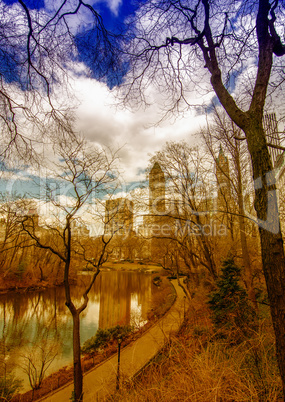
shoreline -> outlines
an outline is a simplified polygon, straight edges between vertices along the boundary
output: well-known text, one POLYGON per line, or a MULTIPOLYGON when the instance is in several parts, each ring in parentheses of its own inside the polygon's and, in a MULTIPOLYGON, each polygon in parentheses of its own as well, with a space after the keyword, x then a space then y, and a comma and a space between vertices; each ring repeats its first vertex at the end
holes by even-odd
POLYGON ((58 287, 63 286, 63 282, 59 283, 50 283, 46 282, 42 283, 41 282, 37 282, 30 285, 26 285, 17 284, 17 286, 12 287, 10 286, 6 288, 1 287, 0 290, 0 296, 3 295, 10 293, 22 293, 45 290, 46 289, 58 287))
MULTIPOLYGON (((3 280, 4 284, 0 287, 0 296, 6 294, 15 292, 20 293, 39 291, 51 288, 59 287, 64 285, 63 281, 52 283, 45 281, 41 281, 33 280, 26 278, 22 280, 17 280, 17 282, 14 286, 12 285, 13 279, 8 279, 8 284, 6 289, 4 285, 6 280, 3 280)), ((117 271, 130 272, 141 272, 151 274, 163 271, 163 269, 161 266, 157 266, 153 264, 144 264, 134 263, 122 261, 123 262, 109 262, 104 264, 100 269, 101 272, 117 271)), ((77 275, 81 274, 85 275, 93 272, 90 270, 84 270, 77 271, 77 275)), ((71 277, 70 279, 71 283, 76 283, 76 277, 71 277)))
MULTIPOLYGON (((71 365, 61 367, 60 369, 53 373, 52 373, 45 378, 41 387, 33 393, 32 390, 25 391, 14 396, 11 402, 29 402, 40 399, 73 381, 73 366, 71 365), (46 391, 48 387, 49 391, 47 393, 46 391)), ((162 292, 168 289, 165 295, 165 303, 163 303, 164 309, 161 311, 161 304, 152 307, 150 311, 147 323, 125 339, 122 349, 138 339, 154 325, 166 314, 173 304, 176 298, 176 294, 173 290, 173 285, 165 277, 161 289, 162 292)), ((82 356, 82 366, 84 374, 92 370, 114 356, 117 352, 117 344, 115 341, 111 341, 109 345, 104 349, 102 353, 98 353, 94 356, 92 353, 82 356)))

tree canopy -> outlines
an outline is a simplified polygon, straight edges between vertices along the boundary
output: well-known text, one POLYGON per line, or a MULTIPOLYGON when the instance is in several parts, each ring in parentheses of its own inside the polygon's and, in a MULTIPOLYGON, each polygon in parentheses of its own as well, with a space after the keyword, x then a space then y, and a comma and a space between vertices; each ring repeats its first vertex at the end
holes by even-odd
POLYGON ((59 2, 49 2, 44 6, 44 2, 18 0, 13 2, 7 1, 0 2, 0 105, 1 129, 3 140, 0 153, 4 154, 15 146, 19 154, 30 156, 33 152, 33 142, 35 138, 40 139, 40 134, 47 135, 51 122, 64 125, 71 118, 72 100, 72 93, 69 82, 69 75, 88 74, 99 80, 103 80, 111 87, 122 78, 118 73, 119 69, 121 75, 121 66, 117 59, 116 36, 105 28, 102 17, 88 2, 67 0, 59 2))
POLYGON ((239 2, 219 0, 213 1, 149 0, 143 5, 130 22, 129 41, 126 51, 130 61, 130 70, 124 94, 127 100, 149 102, 148 93, 145 89, 151 84, 160 90, 162 98, 161 104, 166 112, 186 111, 189 106, 201 106, 201 96, 207 108, 214 91, 222 104, 228 103, 236 120, 241 118, 240 110, 245 110, 258 104, 261 109, 264 105, 267 86, 265 82, 271 68, 270 61, 262 52, 263 45, 271 49, 272 67, 268 95, 273 95, 284 81, 284 70, 279 56, 285 55, 285 48, 281 40, 285 18, 284 1, 269 2, 268 0, 239 2))

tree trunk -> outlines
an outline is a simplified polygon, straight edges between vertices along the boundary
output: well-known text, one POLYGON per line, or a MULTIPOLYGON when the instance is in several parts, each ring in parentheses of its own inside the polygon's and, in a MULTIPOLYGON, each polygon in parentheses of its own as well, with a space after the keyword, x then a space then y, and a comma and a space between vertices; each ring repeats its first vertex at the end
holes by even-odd
POLYGON ((282 236, 280 228, 280 224, 277 201, 277 197, 274 173, 272 171, 272 165, 266 142, 265 135, 262 126, 262 122, 251 116, 249 130, 244 130, 247 138, 248 146, 252 161, 253 173, 255 188, 255 208, 257 213, 261 244, 261 250, 263 267, 267 288, 273 324, 276 340, 276 351, 279 368, 283 384, 283 391, 285 396, 285 294, 285 260, 282 236))
POLYGON ((261 228, 259 228, 260 231, 263 269, 266 281, 272 318, 276 339, 276 350, 278 363, 281 376, 283 383, 283 391, 285 396, 285 314, 285 270, 283 244, 282 238, 280 234, 275 234, 261 228))
POLYGON ((251 265, 246 236, 245 229, 245 220, 243 214, 244 214, 244 210, 243 208, 239 208, 239 226, 241 246, 243 263, 244 265, 244 277, 245 283, 250 301, 252 302, 253 306, 256 311, 258 310, 258 306, 257 304, 256 297, 253 284, 253 278, 251 265))
MULTIPOLYGON (((203 0, 206 18, 204 30, 208 48, 203 41, 197 42, 201 49, 208 69, 211 74, 211 83, 222 105, 231 118, 245 133, 252 162, 253 176, 255 183, 255 209, 257 213, 261 244, 263 271, 265 276, 276 340, 276 351, 278 363, 283 385, 283 398, 285 394, 285 269, 285 261, 283 243, 280 227, 275 180, 270 157, 266 143, 266 137, 263 127, 262 121, 268 85, 271 73, 274 47, 280 44, 281 40, 274 28, 274 19, 271 12, 279 4, 265 0, 259 0, 258 11, 256 19, 256 33, 259 47, 257 73, 249 111, 245 112, 240 109, 233 98, 223 84, 221 71, 216 53, 216 48, 210 27, 209 0, 203 0)), ((284 55, 283 52, 277 55, 284 55)))
POLYGON ((246 234, 245 214, 243 196, 243 190, 241 173, 240 158, 239 152, 236 145, 235 150, 235 160, 237 175, 237 192, 238 200, 239 222, 239 227, 241 246, 243 263, 244 265, 244 277, 245 283, 249 297, 256 311, 259 309, 257 303, 253 283, 253 277, 250 258, 247 241, 246 234))
POLYGON ((80 337, 80 317, 78 312, 72 314, 73 320, 73 355, 74 377, 74 400, 77 402, 83 401, 83 377, 81 363, 80 337))
POLYGON ((71 236, 70 217, 68 217, 66 227, 66 254, 65 263, 64 280, 66 303, 66 305, 69 309, 72 315, 73 321, 73 359, 74 381, 74 401, 79 402, 83 401, 83 380, 81 362, 80 335, 80 313, 83 309, 76 309, 76 308, 71 299, 70 285, 69 280, 69 273, 71 257, 71 236))
MULTIPOLYGON (((197 236, 198 243, 200 243, 200 247, 202 248, 203 252, 204 255, 207 262, 208 268, 210 273, 214 279, 216 281, 218 277, 216 265, 214 260, 213 255, 211 248, 211 245, 206 237, 201 231, 200 236, 197 236)), ((196 217, 196 223, 198 228, 203 228, 203 224, 200 219, 199 215, 198 214, 196 217)))

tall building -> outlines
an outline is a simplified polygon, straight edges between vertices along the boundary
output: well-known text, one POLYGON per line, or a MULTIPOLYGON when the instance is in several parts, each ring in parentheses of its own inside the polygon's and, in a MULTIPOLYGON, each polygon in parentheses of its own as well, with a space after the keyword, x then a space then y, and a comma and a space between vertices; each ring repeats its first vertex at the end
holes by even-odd
POLYGON ((283 151, 278 157, 275 164, 276 180, 278 199, 278 205, 280 221, 281 225, 281 230, 284 237, 285 235, 285 152, 283 151))
MULTIPOLYGON (((277 120, 276 115, 275 113, 271 113, 269 114, 265 114, 263 118, 263 124, 267 139, 268 143, 276 146, 280 146, 280 138, 278 130, 278 124, 277 120)), ((274 167, 278 158, 278 156, 282 153, 279 149, 271 147, 269 147, 269 152, 271 156, 272 162, 274 167)))
POLYGON ((114 234, 126 235, 131 233, 133 229, 133 202, 125 198, 119 198, 115 199, 106 201, 105 212, 105 234, 113 235, 114 234))
POLYGON ((229 203, 231 197, 231 193, 230 188, 231 190, 230 178, 229 163, 228 159, 224 154, 222 146, 220 146, 219 154, 216 160, 216 175, 218 191, 217 192, 217 204, 218 209, 225 209, 227 203, 229 203))
POLYGON ((158 162, 155 162, 149 174, 149 212, 151 215, 160 214, 165 212, 165 177, 163 172, 158 162))
POLYGON ((219 154, 216 160, 216 168, 217 190, 216 210, 217 210, 216 218, 218 223, 226 226, 228 234, 233 238, 234 224, 234 217, 233 213, 236 209, 231 189, 232 187, 230 177, 229 160, 225 155, 223 151, 222 146, 220 146, 219 154))

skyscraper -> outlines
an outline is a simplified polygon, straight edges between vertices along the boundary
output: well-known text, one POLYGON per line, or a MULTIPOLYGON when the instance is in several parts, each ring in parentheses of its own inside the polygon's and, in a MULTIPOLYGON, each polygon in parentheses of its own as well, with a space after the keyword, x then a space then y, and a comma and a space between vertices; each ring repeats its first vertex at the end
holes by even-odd
POLYGON ((229 163, 228 159, 224 154, 222 147, 221 145, 220 147, 219 154, 217 159, 216 160, 216 174, 218 189, 218 198, 217 196, 218 209, 221 209, 225 210, 226 203, 227 204, 228 204, 230 200, 231 194, 230 187, 231 189, 230 180, 229 163))
POLYGON ((165 177, 163 172, 158 162, 155 162, 149 174, 149 213, 152 215, 161 214, 165 212, 165 177))
POLYGON ((125 198, 119 198, 115 199, 106 201, 105 214, 105 234, 121 234, 125 235, 130 234, 133 229, 133 202, 125 198))
MULTIPOLYGON (((263 124, 267 139, 268 143, 276 146, 280 146, 280 138, 278 130, 278 124, 275 113, 271 113, 269 114, 265 114, 263 118, 263 124)), ((272 160, 273 166, 274 167, 276 163, 278 157, 281 153, 280 149, 274 148, 269 146, 269 152, 272 160)))

